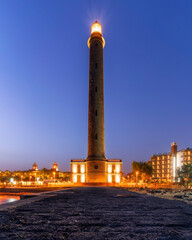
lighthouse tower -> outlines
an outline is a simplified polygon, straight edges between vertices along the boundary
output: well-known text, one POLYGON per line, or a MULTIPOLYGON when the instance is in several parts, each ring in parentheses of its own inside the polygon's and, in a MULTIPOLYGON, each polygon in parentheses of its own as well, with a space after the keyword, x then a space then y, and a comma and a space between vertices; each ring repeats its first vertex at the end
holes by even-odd
POLYGON ((89 95, 88 118, 88 151, 86 159, 71 159, 71 180, 73 183, 100 184, 109 184, 120 183, 121 179, 122 171, 122 161, 119 159, 106 159, 105 154, 105 142, 104 119, 104 88, 103 65, 103 49, 105 45, 105 41, 102 35, 102 29, 100 24, 96 21, 91 28, 91 35, 88 40, 89 54, 89 95))
POLYGON ((106 182, 106 169, 105 146, 104 121, 104 89, 103 66, 103 49, 105 45, 105 41, 102 35, 102 29, 100 24, 96 21, 91 28, 91 35, 88 40, 89 54, 89 98, 88 121, 88 145, 87 168, 87 178, 86 176, 87 182, 106 182))

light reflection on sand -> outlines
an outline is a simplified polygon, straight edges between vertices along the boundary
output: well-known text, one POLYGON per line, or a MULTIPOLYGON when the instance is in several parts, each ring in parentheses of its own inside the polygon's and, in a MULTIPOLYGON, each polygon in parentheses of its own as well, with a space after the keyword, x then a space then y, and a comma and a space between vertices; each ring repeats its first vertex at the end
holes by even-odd
POLYGON ((19 200, 20 200, 20 196, 5 195, 0 195, 0 204, 8 203, 13 202, 19 200))

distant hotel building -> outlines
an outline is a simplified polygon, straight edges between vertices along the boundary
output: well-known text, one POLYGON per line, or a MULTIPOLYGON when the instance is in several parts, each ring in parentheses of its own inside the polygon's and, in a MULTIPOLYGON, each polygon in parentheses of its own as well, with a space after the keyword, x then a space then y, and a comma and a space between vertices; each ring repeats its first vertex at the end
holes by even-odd
POLYGON ((177 144, 178 143, 174 142, 171 145, 171 152, 167 153, 155 154, 151 157, 150 165, 151 163, 153 170, 152 180, 160 180, 163 182, 173 182, 177 181, 177 169, 181 167, 183 164, 187 164, 192 163, 192 150, 191 148, 187 148, 179 151, 177 151, 177 144))

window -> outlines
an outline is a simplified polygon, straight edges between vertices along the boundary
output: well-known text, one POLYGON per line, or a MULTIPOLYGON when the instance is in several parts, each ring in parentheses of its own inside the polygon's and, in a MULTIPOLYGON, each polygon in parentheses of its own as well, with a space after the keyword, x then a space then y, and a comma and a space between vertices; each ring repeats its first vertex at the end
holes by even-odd
POLYGON ((97 92, 97 87, 95 87, 95 92, 97 92))
POLYGON ((110 164, 108 164, 108 173, 111 173, 112 171, 112 165, 110 164))
POLYGON ((111 183, 112 181, 112 175, 110 174, 108 174, 108 182, 111 183))
POLYGON ((81 164, 81 173, 85 173, 85 164, 81 164))
POLYGON ((98 45, 96 42, 95 46, 97 47, 98 45))
POLYGON ((95 116, 97 116, 97 109, 95 112, 95 116))
POLYGON ((77 173, 77 165, 75 164, 73 164, 73 173, 77 173))
POLYGON ((97 139, 97 134, 95 134, 95 139, 97 139))
POLYGON ((99 68, 98 67, 98 64, 96 62, 95 64, 95 69, 99 68))
POLYGON ((85 174, 82 174, 81 177, 81 182, 84 183, 85 181, 85 174))

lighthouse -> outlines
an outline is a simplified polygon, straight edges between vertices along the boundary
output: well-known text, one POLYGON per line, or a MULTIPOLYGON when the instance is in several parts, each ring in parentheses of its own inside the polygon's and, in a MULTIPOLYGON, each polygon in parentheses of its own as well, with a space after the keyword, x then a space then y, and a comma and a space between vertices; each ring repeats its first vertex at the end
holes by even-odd
POLYGON ((88 40, 89 54, 89 94, 88 117, 88 147, 87 166, 86 170, 87 174, 87 182, 106 182, 106 169, 105 146, 104 119, 104 88, 103 65, 103 49, 105 45, 105 41, 102 35, 102 29, 100 24, 96 21, 91 28, 91 35, 88 40))
POLYGON ((77 183, 97 184, 114 183, 118 183, 121 181, 122 165, 122 161, 119 159, 107 159, 105 155, 105 138, 104 115, 104 85, 103 54, 103 50, 105 46, 105 41, 102 34, 102 27, 96 20, 91 27, 91 33, 87 43, 89 48, 89 83, 88 116, 88 144, 87 159, 75 159, 71 160, 72 182, 77 183))

